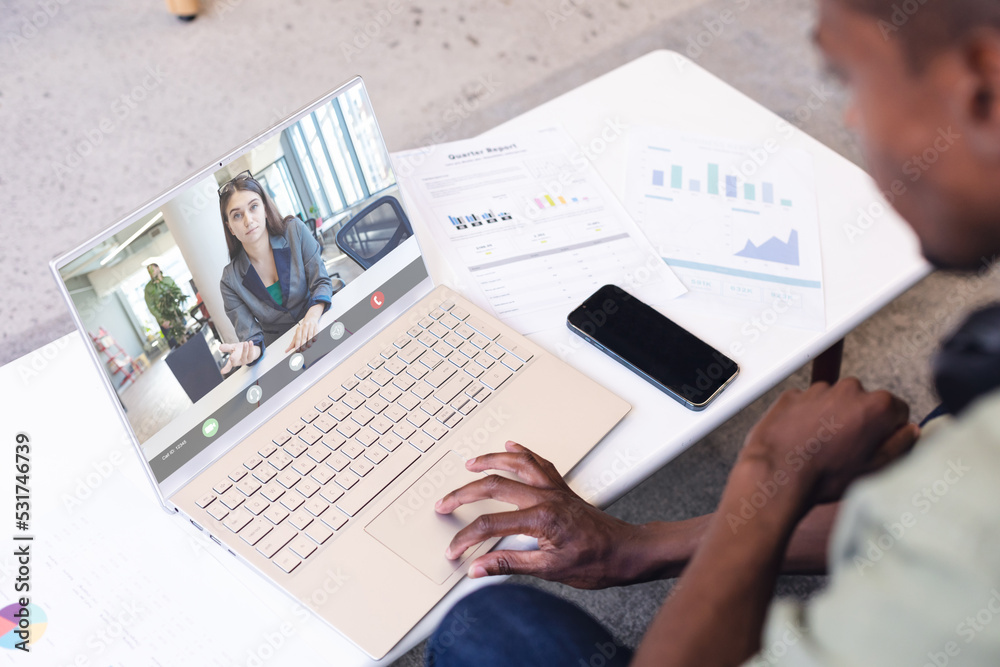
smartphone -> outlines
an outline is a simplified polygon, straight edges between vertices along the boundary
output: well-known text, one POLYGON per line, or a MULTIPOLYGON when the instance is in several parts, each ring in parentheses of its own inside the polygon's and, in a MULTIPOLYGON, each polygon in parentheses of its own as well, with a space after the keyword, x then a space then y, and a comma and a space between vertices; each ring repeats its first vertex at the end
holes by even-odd
POLYGON ((689 409, 702 410, 723 391, 739 374, 739 366, 734 361, 624 290, 614 285, 605 285, 568 315, 567 324, 572 331, 632 370, 689 409))

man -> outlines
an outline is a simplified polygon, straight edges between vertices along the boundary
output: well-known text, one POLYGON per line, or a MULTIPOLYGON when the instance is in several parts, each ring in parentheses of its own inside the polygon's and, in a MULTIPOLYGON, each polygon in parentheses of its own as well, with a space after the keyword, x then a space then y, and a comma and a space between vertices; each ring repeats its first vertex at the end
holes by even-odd
POLYGON ((184 313, 180 310, 180 305, 187 297, 180 290, 173 279, 163 275, 157 263, 151 263, 146 267, 151 279, 144 289, 144 297, 147 307, 158 323, 170 348, 178 347, 186 342, 184 313))
MULTIPOLYGON (((514 471, 521 481, 492 477, 447 494, 437 505, 441 513, 488 496, 518 505, 517 512, 487 516, 459 532, 448 549, 451 556, 491 535, 528 534, 539 538, 538 552, 493 552, 471 563, 470 576, 523 572, 581 587, 603 587, 676 574, 691 556, 683 574, 633 656, 579 609, 538 592, 516 587, 489 587, 465 599, 447 616, 427 649, 431 664, 662 665, 1000 665, 1000 410, 999 373, 982 380, 1000 359, 995 311, 975 315, 950 351, 968 366, 970 353, 983 355, 968 383, 956 382, 950 363, 939 363, 939 392, 973 384, 984 389, 955 403, 958 419, 931 432, 908 454, 920 431, 908 422, 908 407, 886 392, 867 393, 855 379, 785 393, 748 435, 714 515, 680 523, 630 526, 586 505, 568 489, 551 465, 511 442, 507 452, 470 460, 469 469, 514 471), (777 573, 820 566, 829 534, 829 587, 807 603, 771 602, 777 573), (751 519, 740 514, 744 501, 764 491, 768 499, 751 519), (854 480, 889 463, 893 464, 861 481, 854 480), (837 511, 835 502, 851 487, 837 511)), ((830 66, 854 94, 846 121, 860 134, 872 175, 920 238, 924 255, 940 268, 976 269, 1000 250, 1000 3, 995 0, 819 0, 817 42, 830 66), (915 171, 913 157, 933 154, 934 165, 915 171)))

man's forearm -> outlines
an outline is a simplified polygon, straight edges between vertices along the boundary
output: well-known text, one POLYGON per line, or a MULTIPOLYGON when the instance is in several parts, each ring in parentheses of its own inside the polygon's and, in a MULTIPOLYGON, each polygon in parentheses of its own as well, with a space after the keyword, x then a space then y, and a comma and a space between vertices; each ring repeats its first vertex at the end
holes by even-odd
POLYGON ((674 591, 650 627, 636 655, 636 665, 737 665, 757 651, 763 621, 782 560, 795 526, 802 516, 805 505, 805 484, 785 488, 760 509, 753 519, 735 529, 725 518, 731 513, 738 513, 744 499, 757 491, 756 482, 773 473, 763 462, 738 462, 731 475, 718 510, 710 522, 701 544, 674 591), (724 641, 720 641, 720 629, 724 629, 724 641))
POLYGON ((780 572, 784 574, 826 574, 828 549, 833 526, 840 508, 840 502, 815 506, 797 525, 785 553, 780 572))
MULTIPOLYGON (((627 560, 629 583, 636 583, 678 577, 687 565, 702 541, 714 515, 710 514, 680 521, 666 522, 653 522, 640 526, 633 558, 627 560)), ((785 574, 822 574, 826 573, 827 553, 830 534, 840 503, 817 506, 799 522, 788 545, 780 571, 785 574)))

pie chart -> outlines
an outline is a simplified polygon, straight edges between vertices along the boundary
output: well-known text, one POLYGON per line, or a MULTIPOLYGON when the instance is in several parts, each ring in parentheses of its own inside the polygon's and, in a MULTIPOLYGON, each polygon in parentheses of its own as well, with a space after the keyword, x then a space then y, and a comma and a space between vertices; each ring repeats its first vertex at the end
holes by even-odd
MULTIPOLYGON (((19 620, 15 615, 22 607, 16 603, 0 609, 0 647, 7 649, 15 649, 17 644, 23 640, 16 632, 19 620)), ((30 624, 28 628, 29 636, 28 643, 29 645, 38 641, 45 631, 47 626, 47 616, 41 608, 34 604, 29 604, 28 608, 30 624)))

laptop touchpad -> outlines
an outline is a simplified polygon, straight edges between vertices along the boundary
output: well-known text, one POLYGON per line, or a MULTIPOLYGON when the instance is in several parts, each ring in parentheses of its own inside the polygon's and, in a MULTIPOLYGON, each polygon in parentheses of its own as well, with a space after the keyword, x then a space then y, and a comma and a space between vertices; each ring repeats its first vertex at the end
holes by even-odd
MULTIPOLYGON (((449 451, 381 513, 366 526, 366 531, 380 542, 412 565, 437 584, 443 584, 454 572, 462 567, 479 545, 472 546, 457 560, 448 560, 443 553, 456 533, 482 514, 510 511, 517 509, 514 505, 492 500, 484 500, 460 507, 450 515, 440 515, 434 509, 435 502, 449 492, 486 475, 465 469, 465 460, 454 451, 449 451)), ((497 540, 490 540, 491 547, 497 540)))

